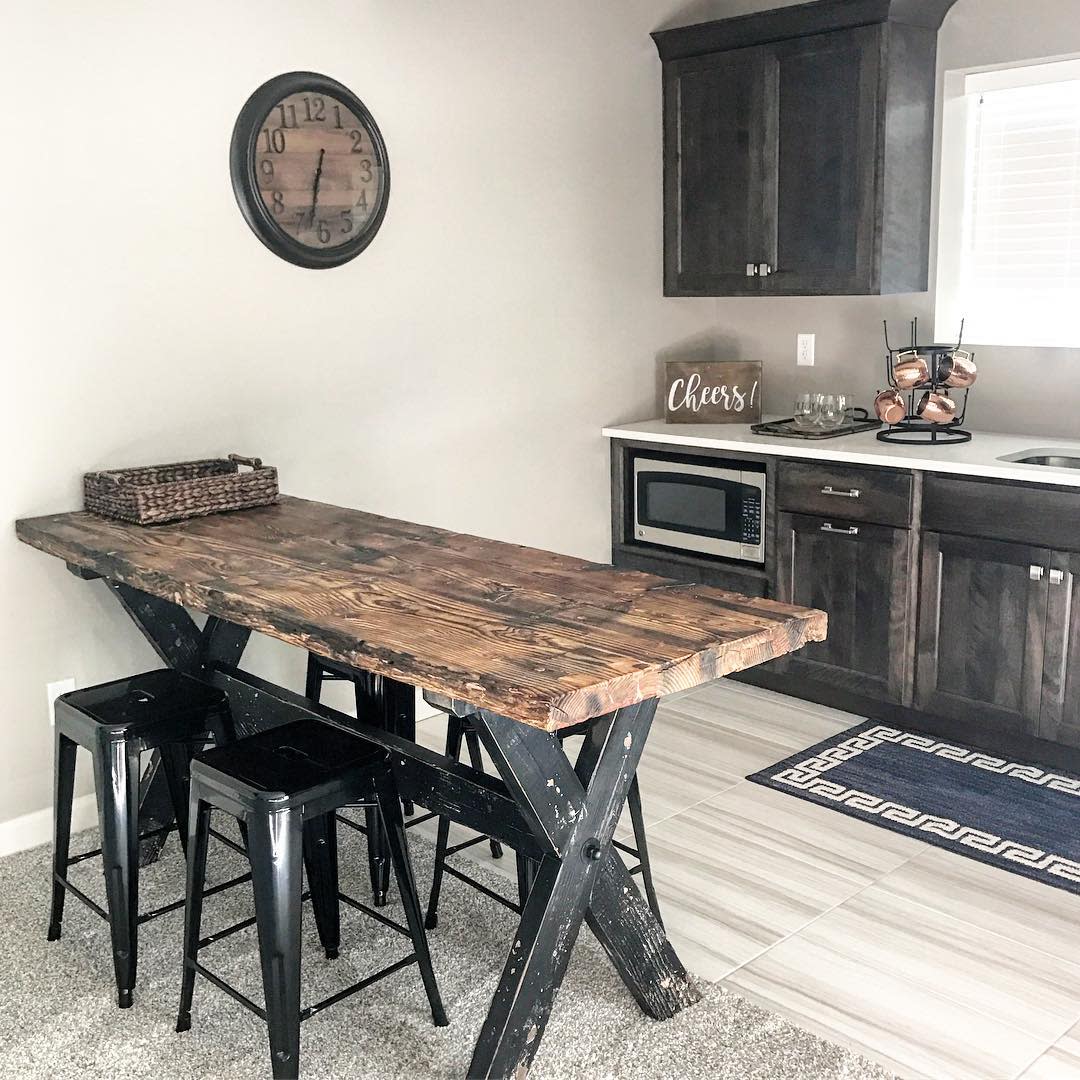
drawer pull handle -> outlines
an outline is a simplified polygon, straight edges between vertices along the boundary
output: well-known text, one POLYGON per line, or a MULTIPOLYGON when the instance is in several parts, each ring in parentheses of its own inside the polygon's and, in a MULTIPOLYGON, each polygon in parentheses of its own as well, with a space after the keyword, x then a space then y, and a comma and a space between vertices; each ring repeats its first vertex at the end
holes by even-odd
POLYGON ((843 529, 839 529, 835 527, 830 523, 825 523, 820 526, 820 531, 827 533, 840 535, 855 536, 859 534, 859 527, 853 526, 843 529))
POLYGON ((861 494, 860 489, 854 488, 845 491, 834 489, 831 485, 827 485, 821 488, 821 494, 856 499, 860 498, 861 494))

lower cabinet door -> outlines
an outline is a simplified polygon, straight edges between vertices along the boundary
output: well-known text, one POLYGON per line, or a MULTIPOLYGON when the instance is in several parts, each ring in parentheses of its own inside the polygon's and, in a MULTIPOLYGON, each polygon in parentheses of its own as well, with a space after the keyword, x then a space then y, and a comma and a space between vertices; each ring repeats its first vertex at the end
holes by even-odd
POLYGON ((1050 553, 1047 549, 926 531, 922 540, 917 646, 916 702, 919 709, 972 723, 973 735, 981 725, 1031 735, 1038 734, 1043 689, 1050 553))
POLYGON ((1046 632, 1043 657, 1043 678, 1041 712, 1038 731, 1040 737, 1073 746, 1080 746, 1080 554, 1052 552, 1048 574, 1046 632))
POLYGON ((782 669, 786 675, 811 680, 877 700, 907 703, 909 680, 911 644, 910 598, 912 594, 910 532, 904 529, 781 512, 778 517, 777 595, 780 600, 828 612, 827 640, 809 645, 787 658, 782 669))

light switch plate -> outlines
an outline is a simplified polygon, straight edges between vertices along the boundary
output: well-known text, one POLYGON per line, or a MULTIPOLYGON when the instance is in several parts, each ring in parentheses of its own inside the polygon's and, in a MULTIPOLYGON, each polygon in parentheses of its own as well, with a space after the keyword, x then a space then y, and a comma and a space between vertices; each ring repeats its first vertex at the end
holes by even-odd
POLYGON ((60 696, 76 690, 76 681, 74 677, 68 677, 47 684, 46 689, 48 705, 48 715, 50 727, 55 724, 55 717, 54 708, 56 699, 60 696))
POLYGON ((797 366, 814 366, 815 360, 815 335, 811 333, 801 333, 797 335, 797 366))

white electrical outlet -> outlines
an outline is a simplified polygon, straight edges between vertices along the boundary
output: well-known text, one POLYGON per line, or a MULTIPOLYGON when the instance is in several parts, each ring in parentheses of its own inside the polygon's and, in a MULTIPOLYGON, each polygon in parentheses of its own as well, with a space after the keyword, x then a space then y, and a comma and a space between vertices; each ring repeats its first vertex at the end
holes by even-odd
POLYGON ((55 724, 54 706, 57 698, 76 689, 76 682, 74 677, 68 677, 57 681, 48 683, 46 687, 48 706, 48 715, 50 727, 55 724))
POLYGON ((797 366, 814 366, 815 360, 815 335, 808 333, 801 333, 797 335, 797 366))

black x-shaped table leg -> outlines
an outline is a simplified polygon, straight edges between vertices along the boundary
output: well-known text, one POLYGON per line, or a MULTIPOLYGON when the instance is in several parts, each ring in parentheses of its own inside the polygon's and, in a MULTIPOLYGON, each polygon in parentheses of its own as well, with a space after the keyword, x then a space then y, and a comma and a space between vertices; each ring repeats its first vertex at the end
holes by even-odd
MULTIPOLYGON (((699 998, 662 928, 610 843, 648 735, 657 702, 651 699, 596 720, 573 767, 554 736, 510 719, 482 711, 475 717, 478 729, 530 835, 543 857, 470 1065, 469 1078, 523 1078, 537 1051, 583 919, 587 921, 642 1010, 655 1020, 667 1019, 699 998)), ((240 662, 250 631, 212 617, 201 631, 182 607, 114 581, 109 587, 167 665, 197 674, 219 665, 233 666, 240 662)), ((289 714, 312 711, 286 691, 269 696, 249 677, 248 684, 233 678, 229 702, 241 734, 265 725, 268 701, 282 703, 289 714)), ((140 816, 153 816, 160 776, 145 791, 140 816)), ((498 831, 498 820, 482 825, 498 831)), ((479 791, 482 802, 496 797, 479 791)))
POLYGON ((669 1018, 699 997, 660 925, 614 849, 611 841, 655 713, 656 700, 649 700, 596 720, 573 767, 555 738, 545 732, 482 710, 476 720, 485 745, 537 842, 545 852, 467 1074, 473 1080, 524 1077, 536 1054, 583 919, 589 924, 644 1013, 657 1020, 669 1018))

